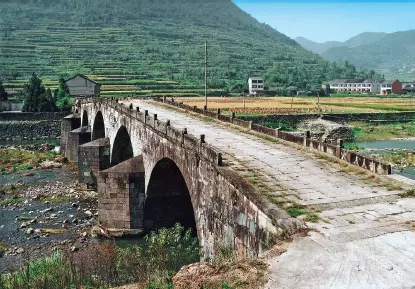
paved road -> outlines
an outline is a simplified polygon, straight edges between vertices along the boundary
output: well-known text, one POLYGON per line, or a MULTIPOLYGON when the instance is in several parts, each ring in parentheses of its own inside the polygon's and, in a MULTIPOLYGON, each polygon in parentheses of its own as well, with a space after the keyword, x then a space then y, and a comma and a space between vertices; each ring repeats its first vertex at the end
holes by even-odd
POLYGON ((187 128, 189 134, 196 135, 205 134, 207 143, 211 144, 224 153, 225 157, 260 172, 270 187, 275 188, 275 196, 284 195, 303 205, 316 205, 327 209, 319 213, 324 221, 315 224, 307 223, 310 227, 317 230, 307 237, 296 240, 285 254, 270 261, 271 275, 266 288, 401 288, 415 286, 415 234, 413 225, 415 220, 415 199, 402 199, 396 195, 402 192, 374 186, 369 182, 364 181, 353 175, 346 174, 339 166, 331 166, 293 147, 267 141, 252 135, 233 130, 215 122, 206 122, 183 112, 166 108, 156 103, 136 100, 132 103, 142 109, 148 109, 150 114, 157 113, 159 120, 170 120, 173 127, 187 128))

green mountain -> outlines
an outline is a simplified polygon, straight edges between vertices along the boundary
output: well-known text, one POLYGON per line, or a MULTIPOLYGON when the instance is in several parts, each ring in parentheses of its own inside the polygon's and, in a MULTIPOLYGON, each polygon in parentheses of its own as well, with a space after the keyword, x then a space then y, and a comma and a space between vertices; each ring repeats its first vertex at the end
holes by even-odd
POLYGON ((327 51, 332 48, 339 47, 347 47, 352 48, 367 44, 369 44, 379 40, 384 37, 387 33, 375 32, 364 32, 353 37, 344 42, 333 41, 329 41, 322 43, 315 42, 307 39, 303 37, 298 37, 294 39, 303 47, 308 50, 321 55, 327 51))
POLYGON ((321 55, 326 59, 333 61, 348 61, 356 66, 374 69, 378 72, 383 74, 387 77, 397 77, 406 80, 413 80, 415 77, 415 30, 409 30, 411 31, 406 31, 387 34, 380 39, 371 43, 358 46, 352 48, 348 47, 341 47, 331 48, 321 55))
POLYGON ((372 73, 365 71, 358 71, 351 65, 335 63, 331 64, 299 46, 296 42, 267 25, 260 23, 228 0, 49 0, 2 0, 0 4, 1 15, 0 20, 0 77, 9 91, 18 90, 33 72, 37 73, 48 87, 56 86, 59 76, 68 77, 76 73, 85 74, 102 84, 102 94, 110 96, 140 94, 164 95, 168 94, 197 95, 203 91, 204 59, 204 43, 208 40, 209 66, 209 85, 211 92, 219 90, 241 92, 249 76, 265 76, 266 86, 288 86, 293 85, 303 88, 317 87, 320 83, 336 78, 362 77, 372 73))
POLYGON ((304 48, 314 53, 320 54, 320 55, 329 49, 333 47, 336 47, 343 46, 343 42, 333 41, 329 41, 322 43, 315 42, 306 38, 302 37, 296 37, 294 40, 304 48))

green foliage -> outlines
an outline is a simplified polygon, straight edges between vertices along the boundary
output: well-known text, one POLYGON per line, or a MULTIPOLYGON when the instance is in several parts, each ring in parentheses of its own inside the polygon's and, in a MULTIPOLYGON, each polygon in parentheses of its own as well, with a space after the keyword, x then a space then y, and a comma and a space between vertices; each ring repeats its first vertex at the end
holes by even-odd
POLYGON ((60 109, 68 109, 68 108, 72 103, 68 86, 66 84, 64 79, 60 77, 59 81, 59 85, 58 89, 55 90, 56 106, 60 109))
POLYGON ((344 145, 344 149, 349 150, 363 150, 365 149, 364 146, 361 146, 359 145, 355 142, 345 142, 344 145))
MULTIPOLYGON (((203 86, 204 41, 208 40, 209 65, 209 87, 219 94, 230 92, 240 93, 247 89, 247 78, 256 75, 264 76, 267 87, 281 87, 296 86, 300 89, 309 89, 336 78, 366 77, 368 71, 358 71, 353 65, 342 63, 330 63, 302 48, 293 40, 264 24, 258 22, 230 1, 144 0, 139 1, 127 0, 108 1, 104 0, 74 1, 59 0, 55 1, 46 0, 28 1, 1 1, 4 30, 9 32, 0 45, 2 50, 0 74, 17 84, 22 76, 27 77, 31 71, 37 71, 43 78, 47 77, 56 81, 56 75, 69 76, 80 73, 96 76, 97 81, 107 84, 129 84, 137 86, 138 93, 155 95, 152 90, 160 86, 169 85, 165 89, 183 94, 186 86, 193 87, 190 95, 201 94, 203 86), (147 88, 151 91, 139 92, 147 88)), ((116 95, 131 95, 132 91, 114 91, 116 95)), ((63 104, 58 97, 58 107, 63 104)))
POLYGON ((290 126, 283 123, 277 122, 266 122, 262 124, 264 125, 264 126, 272 128, 280 128, 281 131, 286 131, 290 132, 294 131, 294 128, 290 126))
POLYGON ((37 112, 56 111, 56 107, 55 100, 53 97, 50 89, 45 90, 45 88, 42 84, 42 80, 38 78, 34 72, 29 82, 29 83, 24 86, 24 104, 22 110, 26 112, 37 112))
POLYGON ((3 101, 8 99, 8 94, 5 90, 4 85, 3 87, 3 83, 4 82, 0 81, 0 101, 3 101))
POLYGON ((186 231, 179 224, 170 229, 162 229, 147 236, 143 245, 137 245, 124 248, 117 248, 111 243, 92 245, 82 251, 74 253, 64 253, 57 251, 50 256, 28 262, 26 266, 15 272, 0 276, 0 288, 8 289, 33 288, 55 289, 60 288, 109 288, 130 283, 140 282, 161 285, 150 285, 146 288, 171 288, 171 279, 179 271, 181 267, 200 260, 200 250, 197 238, 192 237, 190 230, 186 231))
POLYGON ((7 244, 3 242, 0 242, 0 258, 4 256, 3 255, 5 254, 7 248, 7 244))

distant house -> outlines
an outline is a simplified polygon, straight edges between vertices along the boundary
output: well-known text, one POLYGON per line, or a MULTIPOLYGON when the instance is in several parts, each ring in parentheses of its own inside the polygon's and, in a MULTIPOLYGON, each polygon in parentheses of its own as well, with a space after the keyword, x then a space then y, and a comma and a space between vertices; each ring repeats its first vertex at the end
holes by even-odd
POLYGON ((263 91, 264 89, 264 82, 263 78, 257 77, 252 77, 248 79, 249 90, 249 94, 251 95, 255 95, 259 92, 257 91, 263 91))
POLYGON ((79 74, 78 74, 65 81, 69 89, 70 93, 71 96, 78 97, 99 96, 100 94, 100 84, 94 81, 83 75, 79 74))
POLYGON ((415 93, 415 83, 405 83, 405 85, 403 85, 402 90, 406 93, 411 93, 411 94, 415 93))
POLYGON ((381 90, 381 85, 380 81, 373 79, 339 79, 329 82, 330 88, 335 90, 339 92, 358 93, 362 93, 379 94, 381 90))
POLYGON ((390 93, 397 94, 403 94, 404 92, 404 90, 402 88, 402 83, 397 79, 393 80, 386 80, 382 82, 381 89, 381 94, 383 95, 392 94, 390 93))

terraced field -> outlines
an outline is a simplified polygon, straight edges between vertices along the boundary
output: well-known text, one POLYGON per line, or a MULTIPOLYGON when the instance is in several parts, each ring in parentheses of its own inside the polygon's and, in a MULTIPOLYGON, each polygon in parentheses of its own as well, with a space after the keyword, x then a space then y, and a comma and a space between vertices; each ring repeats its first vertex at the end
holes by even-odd
POLYGON ((210 95, 221 95, 228 92, 238 94, 247 88, 247 79, 251 76, 264 76, 268 86, 277 87, 295 85, 302 89, 308 87, 320 87, 322 82, 337 78, 363 77, 371 72, 358 70, 353 66, 328 62, 302 48, 293 40, 266 25, 255 20, 230 1, 177 0, 173 1, 155 0, 99 0, 77 1, 60 0, 12 1, 0 1, 0 77, 9 93, 18 92, 34 71, 51 88, 56 87, 59 77, 68 78, 79 72, 102 84, 102 95, 117 97, 132 95, 173 95, 196 96, 204 93, 204 43, 208 40, 210 95))
MULTIPOLYGON (((318 99, 314 97, 249 97, 245 98, 237 97, 208 97, 208 108, 213 109, 221 108, 225 113, 231 111, 240 114, 270 114, 293 113, 314 113, 318 112, 318 99)), ((320 97, 320 111, 328 113, 351 113, 374 112, 397 111, 415 111, 415 98, 391 98, 369 97, 334 97, 320 97)), ((193 106, 197 106, 202 109, 205 104, 205 99, 202 97, 179 97, 174 100, 193 106)))

